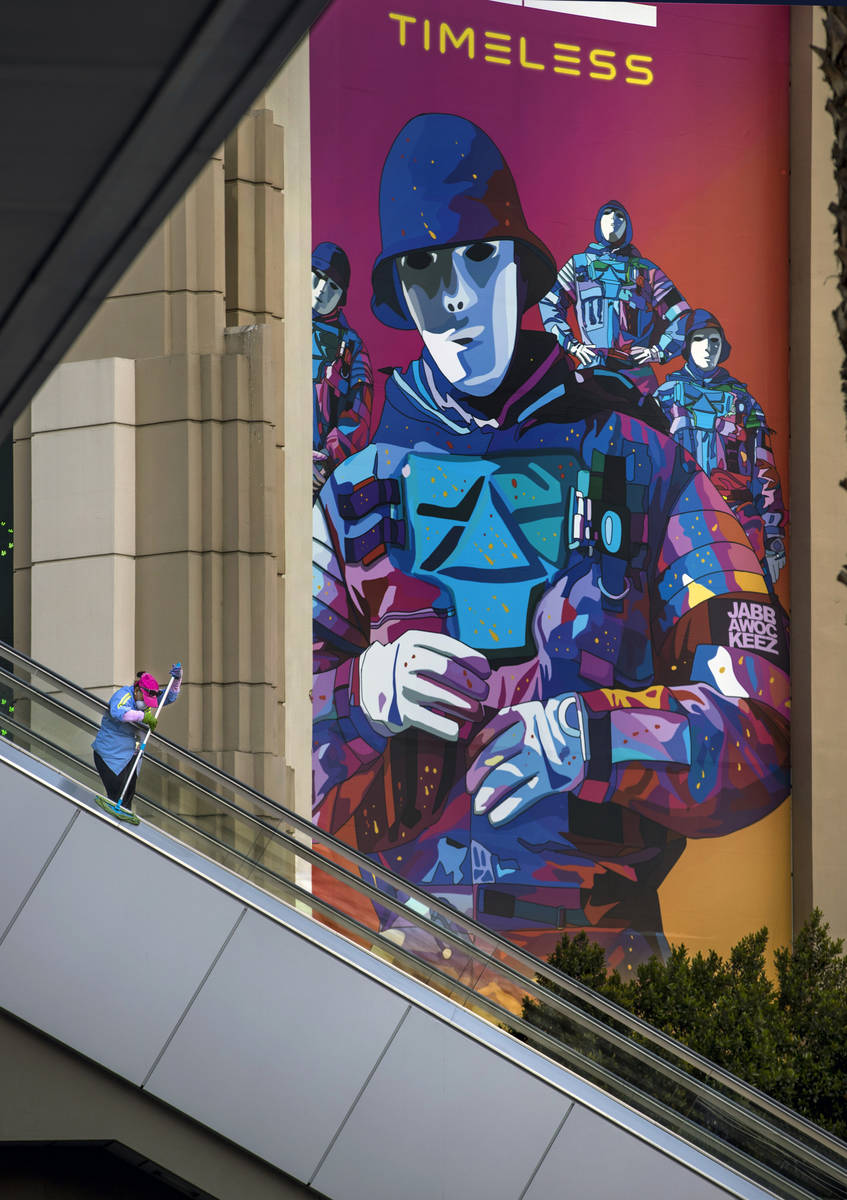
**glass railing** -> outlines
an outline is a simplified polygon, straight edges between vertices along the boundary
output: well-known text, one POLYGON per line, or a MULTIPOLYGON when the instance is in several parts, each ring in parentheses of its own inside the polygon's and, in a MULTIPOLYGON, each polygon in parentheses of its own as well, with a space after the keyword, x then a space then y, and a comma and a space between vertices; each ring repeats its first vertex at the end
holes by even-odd
MULTIPOLYGON (((148 742, 134 806, 142 818, 277 898, 333 928, 461 1005, 483 1016, 780 1197, 847 1197, 847 1145, 584 986, 468 919, 443 902, 416 889, 293 812, 156 734, 148 742), (534 1002, 531 1021, 523 1014, 526 1000, 534 1002)), ((81 689, 0 642, 0 755, 4 738, 96 792, 101 789, 89 749, 105 705, 81 689)))

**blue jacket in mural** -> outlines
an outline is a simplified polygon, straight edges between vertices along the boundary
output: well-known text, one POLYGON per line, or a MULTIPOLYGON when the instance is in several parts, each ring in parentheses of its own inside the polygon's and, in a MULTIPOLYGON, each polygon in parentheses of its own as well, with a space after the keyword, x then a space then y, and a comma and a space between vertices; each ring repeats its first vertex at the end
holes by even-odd
POLYGON ((761 562, 767 567, 769 559, 784 560, 785 506, 770 441, 770 430, 763 410, 751 394, 747 386, 721 366, 706 375, 689 360, 683 368, 670 374, 656 392, 656 398, 669 421, 671 436, 693 456, 737 516, 761 562))
POLYGON ((600 207, 595 222, 595 240, 564 263, 551 290, 541 301, 539 306, 544 326, 570 353, 580 344, 597 349, 594 357, 583 366, 606 366, 624 373, 645 393, 653 391, 657 380, 649 363, 638 363, 631 352, 637 347, 651 351, 653 362, 665 362, 679 353, 683 343, 679 320, 690 307, 670 278, 652 261, 644 257, 632 242, 632 223, 626 208, 614 200, 600 207), (612 207, 625 215, 626 227, 621 239, 613 245, 603 236, 600 226, 602 213, 612 207), (576 333, 569 323, 569 318, 575 322, 576 333))
POLYGON ((329 463, 328 473, 343 459, 367 445, 370 437, 373 399, 373 380, 370 362, 361 337, 352 329, 343 311, 339 309, 329 317, 312 316, 313 439, 313 451, 326 453, 329 463))
MULTIPOLYGON (((390 377, 381 422, 370 447, 340 464, 314 506, 314 803, 317 822, 389 868, 541 956, 551 952, 563 932, 583 930, 605 947, 610 965, 626 969, 665 949, 657 889, 684 849, 685 838, 724 834, 757 820, 786 798, 789 690, 783 636, 759 564, 732 514, 688 454, 639 417, 640 392, 628 400, 611 378, 578 380, 553 337, 524 332, 493 417, 444 392, 425 355, 390 377), (485 697, 453 742, 412 728, 388 736, 378 732, 363 711, 359 662, 375 642, 391 650, 408 631, 455 637, 489 667, 485 697), (579 781, 494 824, 479 804, 479 748, 529 702, 576 704, 585 711, 584 766, 579 781)), ((398 937, 415 939, 415 929, 385 912, 398 937)))

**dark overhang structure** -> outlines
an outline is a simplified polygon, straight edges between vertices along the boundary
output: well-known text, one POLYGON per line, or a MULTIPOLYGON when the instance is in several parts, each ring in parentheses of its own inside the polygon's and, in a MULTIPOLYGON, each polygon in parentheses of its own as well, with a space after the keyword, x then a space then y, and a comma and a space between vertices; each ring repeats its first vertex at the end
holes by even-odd
POLYGON ((4 165, 0 198, 0 438, 7 436, 12 424, 165 216, 330 0, 29 0, 4 7, 0 48, 0 161, 4 165))

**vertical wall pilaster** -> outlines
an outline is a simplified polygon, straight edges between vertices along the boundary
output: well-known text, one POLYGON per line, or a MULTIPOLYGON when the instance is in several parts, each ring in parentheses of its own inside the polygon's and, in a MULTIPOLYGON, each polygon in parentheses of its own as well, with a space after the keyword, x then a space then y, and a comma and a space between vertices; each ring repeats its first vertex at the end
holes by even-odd
POLYGON ((176 657, 186 664, 182 701, 169 710, 164 733, 273 797, 310 811, 309 527, 310 523, 310 319, 306 287, 309 257, 308 51, 300 48, 267 95, 263 95, 183 197, 85 329, 15 432, 15 643, 71 678, 105 693, 143 668, 161 674, 176 657), (283 309, 286 285, 304 300, 293 313, 283 309), (285 177, 297 181, 292 198, 284 198, 285 177), (303 401, 285 404, 284 394, 303 401))
POLYGON ((791 120, 791 537, 789 561, 792 585, 792 713, 794 918, 796 927, 817 904, 838 936, 847 936, 847 900, 843 885, 843 848, 847 839, 847 809, 844 800, 845 740, 845 680, 847 676, 847 589, 836 579, 847 549, 847 495, 838 483, 847 473, 847 442, 839 376, 842 354, 831 313, 839 303, 834 222, 828 206, 836 197, 831 150, 834 138, 832 119, 825 110, 829 92, 811 45, 825 45, 822 8, 792 6, 791 120))
POLYGON ((311 814, 311 757, 312 733, 310 700, 312 681, 311 648, 311 402, 311 312, 308 287, 311 259, 311 185, 309 75, 309 38, 305 38, 266 93, 266 103, 286 132, 286 178, 284 224, 284 290, 287 300, 284 321, 284 354, 278 435, 284 450, 285 467, 283 488, 284 536, 284 573, 281 577, 283 600, 281 619, 284 631, 286 698, 283 718, 287 762, 294 772, 295 792, 292 806, 305 816, 311 814))
POLYGON ((284 171, 284 131, 269 108, 263 106, 266 100, 261 96, 254 108, 232 133, 225 143, 227 326, 234 326, 277 321, 283 319, 284 171))
POLYGON ((135 408, 134 364, 127 359, 112 358, 60 365, 34 399, 25 422, 17 428, 17 458, 27 464, 20 481, 31 497, 28 526, 21 545, 21 566, 28 584, 28 645, 33 656, 102 696, 134 675, 135 557, 136 541, 135 408))

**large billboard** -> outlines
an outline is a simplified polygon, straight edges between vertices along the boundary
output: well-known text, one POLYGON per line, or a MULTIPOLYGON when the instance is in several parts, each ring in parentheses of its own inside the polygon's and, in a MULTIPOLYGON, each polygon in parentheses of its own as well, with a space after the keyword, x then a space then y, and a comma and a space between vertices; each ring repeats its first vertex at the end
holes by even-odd
MULTIPOLYGON (((725 949, 731 939, 767 921, 777 938, 789 934, 787 574, 787 7, 695 4, 572 4, 551 0, 465 0, 419 0, 396 11, 376 0, 335 0, 311 33, 313 406, 315 563, 314 820, 378 862, 536 954, 547 955, 564 932, 586 931, 624 972, 675 942, 725 949)), ((402 922, 375 913, 403 941, 402 922)))

